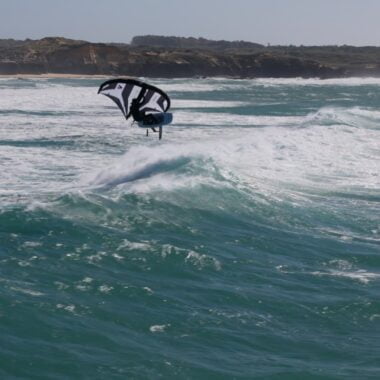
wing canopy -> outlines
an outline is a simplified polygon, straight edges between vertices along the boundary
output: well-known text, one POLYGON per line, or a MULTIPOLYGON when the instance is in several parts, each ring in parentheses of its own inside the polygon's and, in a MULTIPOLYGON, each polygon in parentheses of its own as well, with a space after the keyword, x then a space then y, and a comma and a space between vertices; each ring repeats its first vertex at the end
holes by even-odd
POLYGON ((102 94, 113 100, 118 106, 126 118, 127 119, 131 116, 130 107, 133 99, 138 99, 140 104, 139 110, 146 113, 165 112, 170 108, 170 97, 163 91, 156 87, 134 79, 113 79, 105 82, 101 85, 98 91, 98 94, 102 94))

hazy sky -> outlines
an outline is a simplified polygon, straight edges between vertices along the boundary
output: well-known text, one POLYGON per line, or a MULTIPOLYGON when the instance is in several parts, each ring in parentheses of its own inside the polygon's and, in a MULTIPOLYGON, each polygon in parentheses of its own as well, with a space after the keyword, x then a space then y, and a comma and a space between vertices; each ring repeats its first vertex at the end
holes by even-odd
POLYGON ((60 36, 97 42, 129 42, 133 36, 147 34, 203 37, 212 39, 243 40, 271 44, 320 45, 329 44, 380 45, 380 0, 0 0, 0 38, 36 39, 48 36, 60 36))

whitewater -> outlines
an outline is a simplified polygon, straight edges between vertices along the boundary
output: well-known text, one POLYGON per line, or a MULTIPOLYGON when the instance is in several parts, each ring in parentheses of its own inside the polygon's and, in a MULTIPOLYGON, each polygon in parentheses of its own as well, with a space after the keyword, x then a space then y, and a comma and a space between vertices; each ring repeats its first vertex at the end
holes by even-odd
POLYGON ((380 78, 315 79, 155 79, 149 81, 167 92, 172 99, 173 125, 165 126, 162 140, 125 121, 116 106, 96 92, 103 79, 32 79, 0 78, 0 316, 0 378, 247 379, 258 378, 379 379, 380 327, 380 78))

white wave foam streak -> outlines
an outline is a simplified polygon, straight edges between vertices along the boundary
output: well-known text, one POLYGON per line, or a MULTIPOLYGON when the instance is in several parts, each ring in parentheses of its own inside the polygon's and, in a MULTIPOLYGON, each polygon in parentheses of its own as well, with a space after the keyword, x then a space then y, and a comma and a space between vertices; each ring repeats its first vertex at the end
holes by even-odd
POLYGON ((81 137, 96 138, 106 141, 111 138, 116 141, 118 136, 122 139, 130 124, 126 122, 119 110, 110 101, 103 96, 97 95, 96 87, 73 87, 51 84, 42 88, 0 88, 0 141, 16 142, 20 141, 29 142, 35 142, 41 139, 56 140, 63 138, 71 138, 76 139, 81 137))
POLYGON ((0 141, 36 141, 40 139, 50 139, 71 138, 75 139, 86 136, 89 137, 97 134, 102 135, 106 140, 108 136, 113 136, 117 141, 117 136, 121 137, 127 132, 130 125, 122 117, 122 115, 115 110, 114 114, 110 115, 93 115, 84 113, 80 114, 43 116, 43 115, 12 115, 1 116, 0 123, 0 141))
POLYGON ((66 189, 71 188, 77 177, 91 170, 94 165, 100 166, 107 157, 103 156, 95 156, 90 152, 77 152, 73 151, 69 152, 64 149, 54 149, 50 150, 43 147, 23 148, 17 148, 6 146, 2 146, 0 150, 0 158, 2 173, 0 180, 0 197, 2 197, 5 203, 21 203, 32 201, 39 196, 48 193, 60 193, 66 189))
POLYGON ((169 92, 206 92, 230 90, 243 90, 249 88, 261 87, 304 86, 333 86, 354 87, 366 85, 376 86, 380 86, 380 78, 376 77, 361 77, 339 78, 326 79, 314 78, 266 78, 233 80, 233 81, 223 78, 192 79, 189 84, 189 79, 179 80, 175 83, 170 83, 160 82, 159 85, 165 90, 169 92))
POLYGON ((245 106, 250 104, 250 103, 239 101, 223 101, 201 100, 193 100, 175 99, 172 103, 172 109, 181 108, 190 109, 195 108, 199 109, 200 108, 229 108, 245 106))
POLYGON ((147 146, 133 147, 121 158, 117 159, 115 164, 102 170, 97 171, 85 178, 83 184, 88 184, 91 186, 113 186, 125 183, 131 183, 139 180, 148 179, 169 172, 177 170, 184 166, 192 159, 196 158, 196 154, 195 144, 179 145, 167 144, 156 146, 147 146))
POLYGON ((97 95, 97 90, 93 87, 77 87, 73 88, 66 86, 56 86, 47 87, 42 89, 36 88, 0 88, 0 108, 2 111, 7 110, 13 110, 30 112, 31 116, 37 112, 46 113, 53 112, 51 113, 62 112, 73 113, 85 110, 95 112, 104 109, 105 104, 104 97, 97 95))
POLYGON ((350 188, 370 188, 375 189, 380 187, 380 172, 378 144, 378 132, 372 131, 343 129, 340 125, 327 126, 293 130, 273 130, 265 132, 256 138, 256 170, 260 171, 262 176, 283 182, 314 187, 324 189, 340 189, 345 191, 350 188))
POLYGON ((371 85, 380 86, 380 78, 376 77, 352 77, 348 78, 337 78, 329 79, 311 78, 307 79, 301 78, 267 78, 257 79, 253 80, 253 83, 266 86, 282 86, 286 85, 291 86, 350 86, 356 86, 371 85))
MULTIPOLYGON (((380 166, 379 129, 365 127, 379 121, 377 111, 356 108, 348 110, 336 109, 323 110, 305 119, 300 116, 242 115, 223 112, 196 112, 180 110, 175 112, 173 125, 165 127, 164 138, 159 143, 153 133, 148 140, 144 136, 144 130, 127 128, 119 110, 104 97, 97 95, 95 87, 80 87, 48 86, 43 89, 0 89, 0 110, 17 110, 1 116, 0 137, 3 142, 0 153, 5 168, 1 182, 2 188, 9 190, 19 188, 41 190, 55 190, 64 184, 74 181, 85 172, 93 173, 90 179, 82 181, 95 186, 124 184, 145 191, 162 186, 195 186, 200 183, 209 183, 223 185, 243 186, 251 189, 276 192, 283 190, 283 185, 288 183, 297 187, 307 186, 323 190, 380 189, 380 166), (44 138, 59 140, 63 136, 71 136, 82 135, 83 145, 78 149, 68 148, 63 144, 53 148, 40 145, 16 147, 11 145, 7 146, 7 140, 23 141, 44 138), (105 142, 116 144, 124 140, 123 148, 139 142, 112 166, 113 155, 100 151, 105 142), (215 168, 220 172, 222 179, 216 179, 215 168), (25 115, 17 112, 26 111, 25 115)), ((224 81, 209 82, 207 86, 224 86, 224 81)), ((70 138, 71 143, 76 141, 76 137, 70 138)), ((184 87, 184 82, 179 82, 178 86, 184 87)))
POLYGON ((303 117, 295 116, 281 116, 249 115, 240 115, 228 113, 208 113, 192 111, 193 112, 183 111, 176 111, 174 122, 177 125, 206 126, 229 126, 233 128, 236 126, 293 126, 298 124, 303 121, 303 117))
POLYGON ((235 131, 245 137, 240 140, 234 140, 231 146, 235 148, 236 153, 230 151, 226 153, 226 157, 231 157, 230 165, 235 173, 242 173, 249 180, 251 173, 255 173, 252 180, 265 179, 275 182, 328 190, 352 191, 378 190, 380 186, 380 155, 379 130, 372 128, 380 115, 376 112, 356 108, 347 110, 333 109, 319 112, 315 115, 322 114, 323 124, 318 126, 318 117, 308 117, 298 125, 306 128, 284 128, 270 127, 262 129, 243 129, 235 131))
POLYGON ((366 109, 358 107, 346 108, 323 107, 319 110, 306 116, 302 124, 303 126, 312 125, 328 125, 341 124, 361 128, 380 129, 380 111, 370 109, 366 109))
POLYGON ((328 276, 346 278, 358 281, 364 284, 367 284, 371 281, 380 280, 380 273, 370 272, 364 269, 359 269, 355 267, 352 263, 346 260, 332 260, 329 262, 324 264, 327 268, 323 270, 313 272, 310 274, 317 276, 328 276))
POLYGON ((188 79, 184 79, 186 80, 181 80, 176 83, 169 83, 161 82, 157 83, 163 90, 169 93, 172 92, 179 92, 184 93, 191 92, 209 92, 217 90, 221 86, 211 80, 203 80, 197 79, 189 81, 188 79))
POLYGON ((179 141, 179 133, 168 135, 164 144, 141 147, 136 146, 131 149, 114 165, 94 174, 90 181, 90 185, 115 185, 127 182, 130 187, 139 183, 139 189, 143 191, 159 187, 161 181, 167 189, 171 180, 173 188, 185 184, 189 186, 210 182, 216 185, 215 167, 222 176, 218 185, 231 184, 265 192, 269 189, 272 193, 284 191, 284 183, 299 188, 309 188, 327 191, 356 191, 380 188, 380 168, 379 131, 353 128, 338 125, 314 126, 306 128, 280 128, 276 127, 258 128, 243 128, 235 127, 214 135, 190 129, 187 134, 183 133, 180 138, 186 136, 187 140, 179 141))

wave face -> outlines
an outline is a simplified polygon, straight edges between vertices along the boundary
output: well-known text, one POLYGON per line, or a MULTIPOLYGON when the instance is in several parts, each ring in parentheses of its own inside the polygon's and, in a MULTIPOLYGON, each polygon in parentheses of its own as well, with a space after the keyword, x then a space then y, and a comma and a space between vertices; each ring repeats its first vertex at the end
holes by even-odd
POLYGON ((178 379, 285 378, 375 378, 378 372, 380 301, 380 80, 372 78, 336 80, 269 79, 251 80, 156 80, 152 82, 170 93, 175 122, 165 128, 161 142, 153 133, 148 139, 142 129, 127 125, 118 109, 107 99, 96 94, 100 80, 76 79, 23 80, 5 79, 0 80, 0 233, 1 335, 7 344, 0 345, 0 377, 5 378, 174 378, 178 379))

